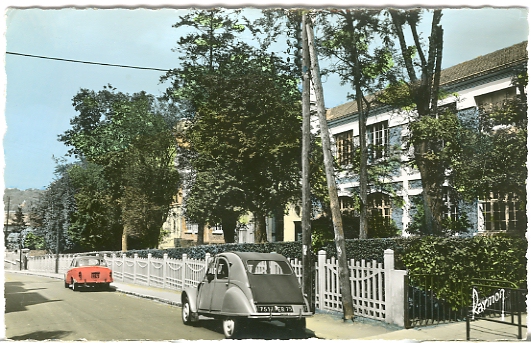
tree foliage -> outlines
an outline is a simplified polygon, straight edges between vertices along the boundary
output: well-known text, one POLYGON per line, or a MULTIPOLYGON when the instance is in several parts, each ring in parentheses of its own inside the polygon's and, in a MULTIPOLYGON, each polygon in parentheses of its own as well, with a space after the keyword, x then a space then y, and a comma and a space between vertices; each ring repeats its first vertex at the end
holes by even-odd
MULTIPOLYGON (((235 18, 229 17, 222 21, 219 10, 196 10, 193 15, 181 20, 176 26, 189 25, 197 30, 181 40, 179 50, 184 52, 181 67, 168 73, 165 78, 172 80, 172 87, 166 92, 174 101, 188 105, 190 117, 187 123, 184 137, 192 172, 185 200, 187 217, 193 221, 213 224, 221 222, 227 217, 235 219, 234 215, 249 211, 254 213, 258 233, 254 235, 261 241, 265 241, 265 216, 284 206, 298 188, 300 152, 300 93, 297 88, 297 81, 291 73, 290 66, 278 57, 253 47, 234 38, 244 29, 235 18), (202 52, 201 59, 187 59, 197 48, 202 52)), ((234 233, 235 221, 234 225, 224 226, 225 239, 230 242, 234 233)))
POLYGON ((72 215, 77 209, 74 197, 74 189, 67 171, 69 165, 58 162, 55 172, 56 178, 41 195, 38 202, 30 209, 30 224, 33 229, 33 234, 37 237, 41 237, 35 240, 39 245, 51 253, 56 253, 58 249, 61 253, 68 252, 79 251, 80 247, 76 241, 69 233, 72 215))
POLYGON ((440 146, 445 144, 440 138, 426 135, 430 131, 421 133, 418 129, 423 127, 430 118, 435 118, 439 115, 438 102, 440 95, 440 77, 443 48, 443 29, 440 23, 442 16, 442 10, 438 9, 433 10, 409 9, 405 10, 391 9, 387 11, 389 19, 388 24, 398 41, 400 49, 400 57, 397 62, 400 72, 395 80, 390 83, 389 90, 383 97, 385 102, 394 106, 399 109, 410 108, 414 110, 415 116, 412 123, 420 122, 413 128, 411 145, 414 150, 413 158, 421 176, 423 195, 424 216, 426 231, 433 234, 438 234, 442 231, 443 209, 442 200, 445 169, 443 164, 435 164, 439 161, 434 153, 440 151, 440 146), (418 31, 419 24, 424 14, 432 12, 431 30, 428 34, 428 46, 423 45, 423 40, 418 31), (409 45, 405 32, 406 27, 410 29, 413 45, 409 45))
POLYGON ((158 244, 161 228, 174 197, 177 193, 179 177, 174 165, 177 141, 174 135, 174 127, 178 113, 175 107, 160 102, 152 96, 142 92, 131 95, 117 91, 109 85, 99 92, 83 89, 73 98, 74 108, 80 113, 71 120, 72 127, 58 138, 70 148, 69 153, 79 158, 83 162, 69 169, 75 185, 78 208, 72 228, 72 234, 87 248, 103 245, 113 249, 117 247, 116 238, 120 229, 122 240, 122 249, 126 250, 128 238, 132 247, 153 247, 158 244))
POLYGON ((526 202, 527 157, 528 153, 527 148, 527 74, 526 70, 516 70, 512 85, 519 91, 513 97, 509 96, 500 103, 495 104, 490 108, 481 108, 472 116, 462 118, 462 129, 459 138, 461 149, 454 157, 453 164, 453 182, 466 199, 487 199, 492 193, 502 197, 514 194, 523 206, 526 202))

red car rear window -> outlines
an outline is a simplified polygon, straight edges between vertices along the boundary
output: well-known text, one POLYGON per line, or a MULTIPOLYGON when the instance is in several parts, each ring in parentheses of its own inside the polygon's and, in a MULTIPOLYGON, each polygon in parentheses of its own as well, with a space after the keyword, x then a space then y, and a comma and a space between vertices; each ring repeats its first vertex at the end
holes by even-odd
POLYGON ((106 267, 107 266, 105 261, 101 259, 93 258, 82 258, 77 261, 77 266, 102 266, 106 267))

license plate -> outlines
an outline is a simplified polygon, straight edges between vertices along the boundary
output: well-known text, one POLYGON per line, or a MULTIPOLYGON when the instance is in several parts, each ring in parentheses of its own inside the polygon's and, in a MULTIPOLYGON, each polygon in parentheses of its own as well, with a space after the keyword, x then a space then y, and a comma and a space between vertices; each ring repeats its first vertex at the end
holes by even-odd
POLYGON ((99 278, 100 274, 99 272, 92 272, 91 275, 92 278, 95 279, 99 278))
POLYGON ((293 312, 293 310, 292 306, 284 306, 280 305, 266 306, 259 305, 258 307, 257 305, 258 312, 265 313, 288 313, 293 312))

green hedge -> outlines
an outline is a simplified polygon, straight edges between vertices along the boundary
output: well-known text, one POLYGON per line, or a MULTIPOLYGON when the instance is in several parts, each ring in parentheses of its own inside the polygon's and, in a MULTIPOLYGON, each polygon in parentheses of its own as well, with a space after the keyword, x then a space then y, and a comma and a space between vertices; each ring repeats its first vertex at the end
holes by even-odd
POLYGON ((470 305, 472 278, 501 280, 511 282, 521 288, 527 288, 526 255, 527 243, 525 239, 506 236, 478 236, 471 238, 454 238, 424 237, 420 239, 411 240, 402 257, 404 263, 408 270, 412 282, 417 284, 419 288, 429 291, 433 291, 438 298, 446 300, 455 308, 470 305), (428 287, 422 286, 423 274, 433 276, 433 283, 428 287))
MULTIPOLYGON (((180 259, 184 253, 190 258, 203 259, 206 253, 215 254, 226 251, 272 252, 276 252, 290 258, 302 259, 302 245, 300 241, 295 242, 276 242, 260 244, 250 243, 221 244, 165 249, 130 250, 125 254, 132 257, 135 253, 140 257, 146 257, 150 252, 153 257, 161 258, 165 253, 171 258, 180 259)), ((402 270, 404 266, 400 260, 405 248, 411 240, 407 238, 384 238, 382 239, 373 239, 361 240, 357 239, 345 240, 345 246, 348 259, 362 260, 363 259, 370 261, 375 260, 380 263, 383 263, 384 250, 391 249, 395 251, 395 267, 402 270)), ((335 243, 332 241, 326 243, 321 249, 327 252, 327 257, 337 257, 335 243)))
MULTIPOLYGON (((527 278, 526 265, 527 240, 520 238, 501 235, 498 236, 481 236, 465 238, 444 238, 438 237, 390 238, 359 240, 360 239, 346 240, 345 245, 348 259, 383 262, 384 250, 389 249, 395 250, 395 268, 408 270, 412 282, 420 285, 420 273, 436 276, 439 280, 425 290, 433 291, 438 297, 444 299, 456 307, 469 304, 471 278, 486 278, 510 281, 521 287, 525 287, 527 278)), ((207 245, 182 248, 142 250, 127 251, 126 255, 131 256, 136 253, 141 257, 147 257, 149 252, 154 257, 160 258, 166 253, 171 258, 180 259, 184 253, 190 258, 203 259, 206 253, 215 254, 226 251, 277 252, 289 258, 302 258, 302 249, 301 242, 273 242, 275 243, 254 244, 250 243, 236 244, 207 245)), ((336 257, 336 250, 334 242, 327 242, 321 249, 327 252, 327 257, 336 257)))
POLYGON ((276 252, 290 258, 302 258, 302 247, 300 242, 274 242, 272 243, 257 244, 251 243, 240 243, 226 244, 206 245, 189 247, 165 249, 131 250, 125 253, 128 256, 132 256, 136 253, 140 257, 146 257, 150 252, 153 257, 162 258, 164 254, 168 254, 168 257, 176 259, 181 259, 183 254, 186 254, 188 258, 203 259, 206 253, 210 253, 212 255, 223 252, 228 251, 253 252, 263 252, 267 253, 272 252, 276 252))

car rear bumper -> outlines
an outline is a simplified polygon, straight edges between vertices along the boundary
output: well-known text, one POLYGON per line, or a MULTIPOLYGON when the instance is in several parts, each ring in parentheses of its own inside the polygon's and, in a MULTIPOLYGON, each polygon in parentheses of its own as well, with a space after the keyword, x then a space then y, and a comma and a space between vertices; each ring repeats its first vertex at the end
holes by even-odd
POLYGON ((314 314, 310 312, 306 312, 302 313, 296 313, 298 314, 292 313, 288 314, 284 313, 253 313, 246 316, 247 318, 252 319, 272 320, 275 319, 293 319, 310 317, 314 314))
POLYGON ((109 284, 114 281, 112 279, 108 280, 104 279, 99 279, 97 280, 82 280, 78 281, 79 284, 86 285, 94 285, 109 284))

